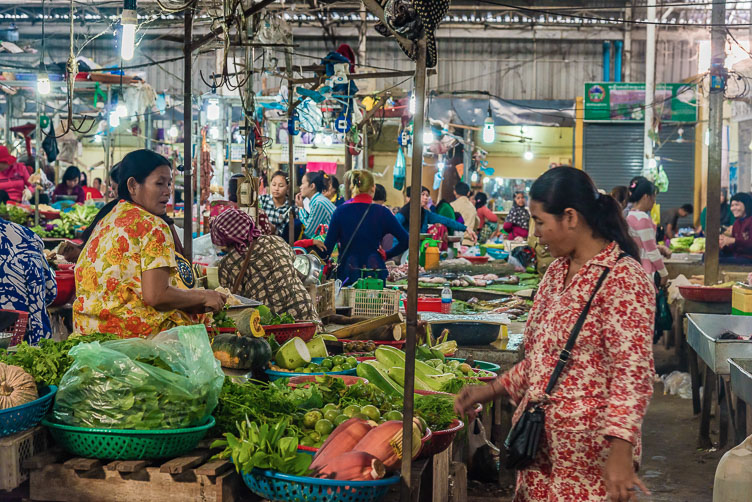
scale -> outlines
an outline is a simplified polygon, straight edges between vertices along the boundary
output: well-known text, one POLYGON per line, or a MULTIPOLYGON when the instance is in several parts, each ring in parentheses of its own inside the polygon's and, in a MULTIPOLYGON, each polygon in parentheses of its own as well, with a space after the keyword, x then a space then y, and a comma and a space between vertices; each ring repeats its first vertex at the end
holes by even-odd
POLYGON ((376 269, 361 269, 361 278, 357 280, 354 287, 361 290, 384 290, 384 281, 378 278, 377 275, 382 270, 376 269))

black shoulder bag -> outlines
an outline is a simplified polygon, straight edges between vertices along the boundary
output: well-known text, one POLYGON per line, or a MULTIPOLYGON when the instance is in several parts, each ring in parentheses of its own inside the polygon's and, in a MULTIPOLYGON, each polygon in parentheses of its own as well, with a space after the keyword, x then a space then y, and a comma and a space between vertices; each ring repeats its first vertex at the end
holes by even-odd
MULTIPOLYGON (((544 430, 545 414, 543 407, 539 404, 535 404, 524 412, 507 437, 504 444, 507 453, 506 468, 518 470, 524 469, 533 463, 539 449, 540 439, 544 430)), ((590 297, 573 328, 568 339, 564 349, 560 353, 559 359, 546 387, 545 394, 550 395, 569 358, 573 347, 589 312, 593 300, 611 269, 606 268, 601 275, 590 297)), ((621 254, 618 259, 627 255, 621 254)))

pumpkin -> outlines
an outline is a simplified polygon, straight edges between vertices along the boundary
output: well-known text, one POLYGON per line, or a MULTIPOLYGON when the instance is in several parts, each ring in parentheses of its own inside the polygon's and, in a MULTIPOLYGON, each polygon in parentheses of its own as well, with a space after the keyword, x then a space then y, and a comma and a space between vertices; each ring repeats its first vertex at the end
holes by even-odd
POLYGON ((233 369, 242 369, 261 368, 268 362, 271 357, 271 349, 268 343, 265 339, 245 336, 238 334, 224 333, 215 336, 212 345, 213 354, 220 362, 223 367, 233 369))
POLYGON ((6 409, 22 405, 37 399, 38 395, 36 383, 31 375, 19 367, 0 363, 0 409, 6 409))

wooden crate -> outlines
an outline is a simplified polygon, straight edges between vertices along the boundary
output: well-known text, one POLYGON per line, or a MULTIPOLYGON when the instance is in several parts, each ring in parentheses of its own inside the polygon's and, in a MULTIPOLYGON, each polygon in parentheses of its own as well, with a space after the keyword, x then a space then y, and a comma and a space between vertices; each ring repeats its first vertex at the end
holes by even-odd
POLYGON ((151 500, 163 502, 183 502, 187 501, 218 502, 255 501, 260 500, 247 489, 231 461, 210 459, 217 451, 206 448, 203 441, 199 448, 184 456, 168 460, 146 461, 107 461, 74 457, 57 448, 53 448, 42 454, 31 458, 24 464, 30 471, 30 500, 57 502, 122 502, 138 500, 151 500))
POLYGON ((47 450, 48 440, 47 430, 42 427, 38 426, 11 436, 0 438, 0 490, 14 490, 29 478, 28 469, 23 469, 23 463, 35 455, 47 450))

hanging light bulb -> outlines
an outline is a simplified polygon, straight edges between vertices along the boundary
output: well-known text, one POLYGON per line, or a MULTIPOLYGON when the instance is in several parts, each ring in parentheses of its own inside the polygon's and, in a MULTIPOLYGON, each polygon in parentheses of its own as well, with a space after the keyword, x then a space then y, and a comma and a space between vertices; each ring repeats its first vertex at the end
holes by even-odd
POLYGON ((441 172, 445 169, 445 163, 443 157, 441 157, 437 162, 437 170, 441 172))
POLYGON ((495 129, 494 120, 490 114, 490 109, 489 112, 489 116, 485 119, 483 131, 483 142, 486 144, 490 144, 494 142, 495 138, 495 129))
POLYGON ((411 115, 414 115, 416 110, 416 99, 414 91, 410 94, 408 110, 411 115))
POLYGON ((435 137, 432 129, 429 127, 424 131, 423 136, 423 144, 427 146, 431 144, 435 141, 435 137))
POLYGON ((169 137, 175 139, 178 137, 179 133, 177 126, 174 123, 169 129, 167 133, 169 137))
POLYGON ((120 124, 120 116, 117 110, 111 110, 109 116, 109 123, 110 127, 115 128, 117 128, 120 124))
POLYGON ((209 130, 209 134, 211 139, 216 140, 220 139, 219 138, 219 130, 217 126, 211 126, 209 130))
POLYGON ((657 166, 657 160, 654 158, 650 158, 648 162, 648 165, 649 169, 655 169, 657 166))
POLYGON ((127 106, 123 103, 119 103, 116 107, 116 111, 117 115, 121 118, 126 118, 128 115, 128 111, 127 106))
POLYGON ((121 58, 126 61, 129 61, 133 58, 135 50, 135 36, 137 21, 136 4, 136 0, 124 0, 124 9, 121 15, 121 25, 122 29, 121 42, 121 58))
POLYGON ((210 121, 214 121, 219 120, 220 116, 220 108, 217 99, 211 99, 208 104, 206 112, 207 114, 207 119, 210 121))
POLYGON ((331 146, 333 143, 333 135, 330 133, 328 133, 324 135, 323 140, 323 144, 326 146, 331 146))
POLYGON ((477 172, 473 172, 471 176, 471 182, 473 183, 477 183, 479 178, 479 176, 477 172))
POLYGON ((526 151, 525 151, 523 156, 526 161, 528 161, 533 160, 534 156, 530 145, 529 144, 526 151))
POLYGON ((100 143, 102 142, 102 138, 101 134, 95 134, 93 140, 94 143, 100 143))
POLYGON ((37 80, 37 90, 40 95, 48 95, 51 91, 51 83, 48 74, 44 73, 38 75, 37 80))

